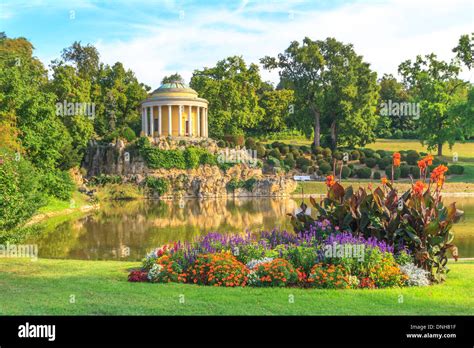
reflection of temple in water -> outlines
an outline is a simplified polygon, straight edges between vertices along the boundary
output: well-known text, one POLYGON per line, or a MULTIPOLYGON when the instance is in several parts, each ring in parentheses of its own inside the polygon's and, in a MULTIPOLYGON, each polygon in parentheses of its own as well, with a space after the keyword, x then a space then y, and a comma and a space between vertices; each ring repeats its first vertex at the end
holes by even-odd
POLYGON ((200 200, 185 200, 183 205, 176 201, 148 201, 112 202, 101 207, 99 211, 80 219, 65 222, 55 227, 53 231, 46 233, 39 240, 41 257, 89 259, 127 259, 140 260, 148 250, 169 242, 191 240, 198 236, 209 232, 232 233, 244 233, 248 230, 253 231, 277 228, 289 228, 289 220, 285 214, 294 210, 296 203, 290 199, 249 199, 227 200, 212 199, 200 200))

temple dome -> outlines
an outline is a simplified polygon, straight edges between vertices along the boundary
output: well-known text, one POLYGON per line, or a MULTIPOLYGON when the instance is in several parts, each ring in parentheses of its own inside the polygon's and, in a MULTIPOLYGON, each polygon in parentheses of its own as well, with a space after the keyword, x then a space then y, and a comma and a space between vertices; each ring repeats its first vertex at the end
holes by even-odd
POLYGON ((162 84, 159 88, 155 90, 151 93, 151 97, 178 97, 197 98, 198 94, 195 90, 182 83, 178 81, 167 83, 162 84))

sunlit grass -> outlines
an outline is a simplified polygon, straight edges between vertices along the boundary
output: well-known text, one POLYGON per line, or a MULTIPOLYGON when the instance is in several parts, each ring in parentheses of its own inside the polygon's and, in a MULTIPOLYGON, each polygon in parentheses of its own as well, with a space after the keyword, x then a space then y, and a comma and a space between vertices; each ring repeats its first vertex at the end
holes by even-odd
POLYGON ((48 314, 65 315, 120 315, 124 314, 135 315, 409 315, 474 315, 474 299, 472 295, 472 287, 474 283, 474 261, 462 261, 449 264, 451 271, 446 283, 422 288, 398 288, 374 290, 327 290, 284 288, 219 288, 182 284, 165 284, 131 283, 127 282, 128 269, 140 265, 136 262, 53 260, 42 260, 34 261, 14 259, 0 259, 0 315, 44 315, 48 314), (294 300, 294 304, 289 301, 290 294, 294 300), (184 303, 180 303, 180 299, 184 299, 184 303))

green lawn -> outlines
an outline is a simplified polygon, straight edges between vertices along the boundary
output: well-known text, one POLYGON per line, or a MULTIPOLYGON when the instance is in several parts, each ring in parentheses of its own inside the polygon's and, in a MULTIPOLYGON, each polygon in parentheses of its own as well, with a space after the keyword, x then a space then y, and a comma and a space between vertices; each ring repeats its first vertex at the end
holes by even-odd
POLYGON ((44 259, 34 261, 15 259, 0 259, 0 315, 126 315, 331 315, 474 315, 474 298, 472 294, 474 283, 474 261, 450 262, 451 270, 447 283, 423 288, 397 288, 377 290, 327 290, 284 288, 220 288, 181 284, 165 284, 131 283, 127 282, 127 269, 139 266, 138 262, 56 260, 44 259), (294 296, 294 303, 289 302, 290 297, 294 296), (75 298, 75 303, 71 303, 71 298, 75 298), (184 299, 184 303, 180 303, 180 299, 184 299))

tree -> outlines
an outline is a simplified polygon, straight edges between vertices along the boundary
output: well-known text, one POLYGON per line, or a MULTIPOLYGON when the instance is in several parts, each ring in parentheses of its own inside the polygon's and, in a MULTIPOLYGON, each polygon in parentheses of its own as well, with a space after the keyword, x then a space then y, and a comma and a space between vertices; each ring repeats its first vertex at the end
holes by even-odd
POLYGON ((288 118, 292 114, 294 107, 292 103, 294 102, 294 93, 292 90, 282 89, 280 90, 267 90, 262 93, 260 100, 260 105, 265 111, 261 125, 258 130, 265 132, 276 132, 281 131, 287 128, 288 118))
POLYGON ((312 124, 314 128, 314 146, 320 146, 320 120, 322 109, 322 81, 321 76, 325 63, 318 43, 306 37, 301 46, 297 41, 293 41, 287 49, 276 58, 267 56, 260 60, 266 70, 280 69, 279 74, 284 86, 290 86, 294 90, 295 102, 295 114, 297 127, 308 135, 312 124))
POLYGON ((163 78, 161 83, 164 84, 168 83, 177 82, 184 84, 184 78, 178 73, 174 73, 174 74, 167 76, 166 76, 163 78))
POLYGON ((258 66, 254 64, 247 66, 242 57, 234 56, 217 62, 216 66, 211 68, 205 68, 202 70, 195 70, 191 79, 190 86, 198 92, 200 96, 209 101, 209 132, 211 136, 220 137, 227 135, 243 134, 246 131, 256 127, 263 118, 264 111, 259 104, 258 92, 262 84, 259 72, 258 66))
POLYGON ((374 131, 377 119, 375 112, 378 95, 378 88, 376 84, 376 74, 372 72, 368 63, 363 62, 362 57, 356 54, 351 44, 344 44, 332 38, 328 38, 323 41, 315 41, 305 38, 301 46, 296 42, 292 42, 285 52, 276 58, 266 57, 260 60, 266 69, 280 68, 281 86, 294 89, 297 111, 295 117, 299 128, 308 134, 308 125, 314 123, 314 146, 321 146, 321 123, 325 124, 330 130, 329 136, 332 148, 336 148, 339 143, 364 145, 375 138, 374 131))
POLYGON ((379 107, 378 114, 382 116, 380 117, 377 132, 381 132, 385 135, 392 135, 395 130, 415 130, 416 126, 416 122, 415 121, 416 115, 402 115, 401 113, 395 114, 393 113, 385 115, 383 110, 380 109, 396 103, 402 105, 401 103, 406 103, 410 102, 410 96, 404 85, 400 82, 391 74, 384 74, 382 78, 378 81, 380 88, 380 96, 378 104, 379 107))
POLYGON ((88 44, 85 46, 81 45, 81 43, 76 41, 69 47, 64 49, 62 53, 62 59, 66 62, 72 62, 77 70, 79 76, 84 79, 91 82, 98 77, 98 73, 100 66, 100 59, 99 54, 96 48, 92 45, 88 44))
MULTIPOLYGON (((466 52, 465 46, 472 46, 466 44, 465 35, 460 40, 461 44, 455 49, 459 56, 448 63, 438 59, 435 54, 416 57, 415 61, 408 60, 400 64, 399 71, 403 78, 403 83, 413 96, 413 100, 419 104, 420 112, 419 127, 418 131, 422 144, 427 145, 429 150, 437 148, 439 156, 443 155, 443 145, 447 142, 451 148, 458 139, 464 139, 468 130, 459 127, 461 123, 466 123, 466 119, 472 116, 468 113, 456 113, 454 105, 459 103, 462 98, 467 95, 467 83, 458 78, 463 60, 458 57, 467 57, 466 53, 460 54, 458 52, 466 52)), ((469 69, 469 61, 466 61, 467 65, 469 69)))

